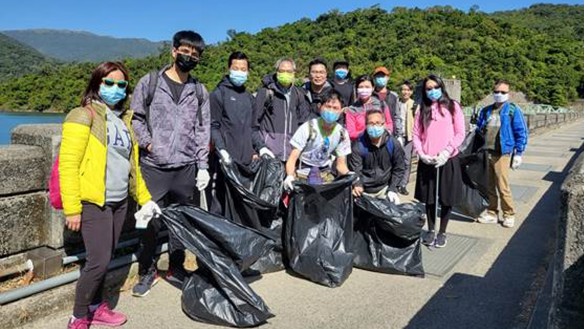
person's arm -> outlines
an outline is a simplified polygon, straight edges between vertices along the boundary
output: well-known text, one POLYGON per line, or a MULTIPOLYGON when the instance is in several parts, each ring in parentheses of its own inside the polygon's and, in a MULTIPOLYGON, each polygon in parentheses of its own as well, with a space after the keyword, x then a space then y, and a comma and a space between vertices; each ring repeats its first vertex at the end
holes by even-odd
MULTIPOLYGON (((397 132, 394 131, 395 128, 395 121, 393 117, 389 107, 386 102, 382 102, 384 116, 385 118, 385 126, 387 131, 392 135, 396 135, 397 132)), ((397 129, 399 127, 397 126, 396 126, 397 129)))
POLYGON ((349 173, 349 170, 347 164, 346 156, 338 156, 336 159, 336 168, 337 172, 341 175, 345 175, 349 173))
POLYGON ((391 155, 392 161, 391 177, 388 186, 390 191, 397 192, 399 186, 403 178, 406 173, 406 167, 404 159, 405 155, 404 150, 400 144, 395 138, 391 137, 388 141, 394 144, 393 149, 393 155, 391 155))
MULTIPOLYGON (((514 137, 516 154, 521 156, 524 151, 527 144, 528 136, 528 128, 524 119, 524 115, 518 106, 514 112, 512 123, 512 128, 514 137)), ((512 106, 511 104, 508 106, 512 106)))
POLYGON ((359 179, 358 180, 355 185, 363 187, 363 182, 364 180, 362 176, 363 163, 363 159, 359 149, 359 140, 355 140, 357 141, 352 142, 351 152, 348 162, 349 170, 353 171, 359 179))
POLYGON ((346 158, 351 154, 351 144, 347 130, 346 130, 341 127, 338 128, 343 130, 341 132, 342 136, 335 150, 336 158, 336 166, 337 172, 341 175, 345 175, 349 173, 349 170, 347 166, 347 162, 346 158))
POLYGON ((420 105, 419 108, 415 113, 414 118, 412 135, 413 141, 413 147, 418 156, 419 155, 424 154, 423 150, 422 149, 422 133, 423 133, 422 129, 423 129, 420 116, 422 115, 420 105))
POLYGON ((198 122, 198 117, 195 121, 195 135, 196 149, 195 158, 198 169, 208 169, 209 147, 211 131, 210 125, 211 121, 210 98, 209 94, 204 85, 201 85, 201 89, 203 94, 202 100, 204 104, 198 104, 196 111, 201 111, 201 115, 202 123, 198 122))
POLYGON ((290 154, 285 166, 287 176, 291 176, 296 177, 296 164, 300 156, 301 152, 302 151, 298 149, 294 147, 290 154))
POLYGON ((147 96, 150 77, 150 75, 147 75, 140 79, 133 92, 131 99, 130 107, 133 112, 132 123, 132 127, 134 131, 140 148, 147 150, 152 141, 151 133, 148 127, 148 124, 146 116, 145 100, 147 96))
POLYGON ((221 121, 223 117, 224 109, 220 97, 221 90, 215 89, 211 94, 209 98, 210 100, 211 124, 211 136, 214 146, 217 151, 221 150, 225 150, 226 146, 221 132, 221 121))
POLYGON ((260 132, 260 127, 258 110, 259 110, 255 103, 254 97, 250 93, 250 100, 252 107, 252 119, 251 123, 252 135, 252 144, 254 149, 258 152, 263 148, 266 147, 264 140, 260 132))
POLYGON ((299 126, 305 122, 310 120, 312 118, 312 114, 311 107, 302 88, 294 86, 295 92, 290 94, 296 95, 297 99, 297 118, 299 126))
POLYGON ((353 114, 353 113, 349 108, 345 108, 344 110, 345 116, 345 126, 349 134, 349 139, 354 140, 358 138, 360 134, 357 130, 356 123, 356 118, 353 114))
POLYGON ((455 102, 454 106, 455 112, 454 110, 453 123, 454 135, 447 145, 445 149, 451 155, 453 155, 455 151, 462 143, 465 138, 465 120, 462 109, 459 104, 455 102))

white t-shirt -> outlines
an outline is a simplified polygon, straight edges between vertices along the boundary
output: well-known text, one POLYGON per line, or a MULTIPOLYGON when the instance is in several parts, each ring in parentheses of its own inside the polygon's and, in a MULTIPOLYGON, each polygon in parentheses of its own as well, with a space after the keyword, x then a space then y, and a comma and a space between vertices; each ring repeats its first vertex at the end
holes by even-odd
POLYGON ((310 166, 324 167, 331 165, 331 155, 340 156, 346 156, 351 154, 351 146, 349 136, 347 130, 340 125, 336 123, 331 133, 327 136, 323 136, 323 133, 319 127, 318 119, 312 119, 299 127, 290 141, 291 146, 297 149, 301 150, 301 154, 300 159, 303 164, 310 166), (309 141, 310 137, 314 139, 309 141), (313 132, 311 135, 311 128, 313 132))

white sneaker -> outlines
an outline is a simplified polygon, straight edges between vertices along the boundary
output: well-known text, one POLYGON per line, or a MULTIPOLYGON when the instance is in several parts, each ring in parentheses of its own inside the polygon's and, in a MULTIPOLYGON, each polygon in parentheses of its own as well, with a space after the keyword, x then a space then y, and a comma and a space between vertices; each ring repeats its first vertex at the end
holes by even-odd
POLYGON ((487 212, 482 213, 478 219, 476 220, 480 223, 485 224, 496 224, 498 221, 498 217, 497 215, 486 211, 487 212))
POLYGON ((515 218, 514 215, 504 215, 504 219, 502 225, 505 227, 510 228, 514 227, 515 222, 515 218))

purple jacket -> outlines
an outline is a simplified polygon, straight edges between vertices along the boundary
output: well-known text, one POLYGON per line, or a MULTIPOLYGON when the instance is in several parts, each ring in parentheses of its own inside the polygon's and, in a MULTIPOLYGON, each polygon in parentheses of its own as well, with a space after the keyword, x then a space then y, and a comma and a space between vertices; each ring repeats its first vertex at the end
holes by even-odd
POLYGON ((179 101, 175 102, 168 85, 162 75, 167 68, 159 71, 157 84, 150 108, 148 123, 146 118, 145 101, 148 91, 150 77, 147 75, 141 78, 136 87, 132 96, 131 109, 135 112, 131 122, 138 140, 140 151, 140 160, 145 164, 161 168, 173 168, 189 164, 196 163, 199 169, 208 169, 208 162, 210 135, 210 117, 209 94, 203 84, 201 89, 204 95, 196 96, 196 81, 190 77, 183 90, 179 101), (201 106, 202 122, 199 121, 197 112, 201 106), (145 148, 152 143, 152 151, 148 152, 145 148), (199 105, 199 99, 203 101, 199 105))

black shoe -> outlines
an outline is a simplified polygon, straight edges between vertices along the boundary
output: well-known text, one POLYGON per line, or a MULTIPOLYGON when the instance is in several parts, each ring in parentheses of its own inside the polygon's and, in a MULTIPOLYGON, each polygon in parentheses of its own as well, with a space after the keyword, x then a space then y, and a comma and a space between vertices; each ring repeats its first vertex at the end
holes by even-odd
POLYGON ((425 245, 430 246, 434 245, 435 241, 435 231, 427 231, 424 236, 422 242, 425 245))
POLYGON ((159 279, 156 268, 152 268, 145 274, 139 276, 139 282, 133 287, 132 294, 133 296, 140 297, 146 296, 149 293, 151 288, 158 282, 159 279))
POLYGON ((407 187, 402 186, 398 188, 398 192, 403 195, 405 195, 405 196, 409 194, 409 191, 405 188, 407 187))
POLYGON ((177 267, 169 268, 169 269, 166 274, 165 279, 170 283, 174 285, 181 286, 182 286, 183 282, 190 276, 190 273, 181 266, 182 267, 177 267))
POLYGON ((445 233, 439 233, 436 238, 435 241, 435 247, 438 248, 442 248, 446 246, 447 242, 447 238, 445 233))

